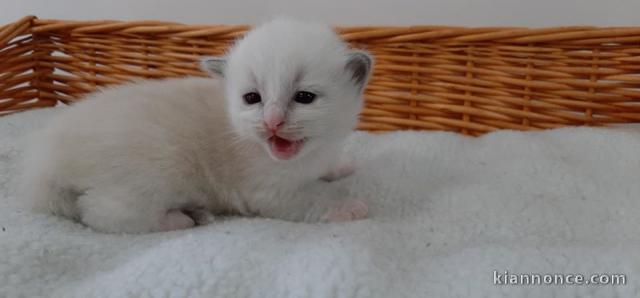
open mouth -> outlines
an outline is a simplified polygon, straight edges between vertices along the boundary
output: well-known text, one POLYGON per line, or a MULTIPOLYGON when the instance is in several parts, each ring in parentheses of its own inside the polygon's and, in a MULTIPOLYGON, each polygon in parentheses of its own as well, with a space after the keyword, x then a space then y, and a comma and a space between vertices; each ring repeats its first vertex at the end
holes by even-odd
POLYGON ((278 159, 285 160, 289 159, 296 155, 300 150, 305 142, 305 138, 298 140, 290 140, 274 135, 267 139, 272 155, 278 159))

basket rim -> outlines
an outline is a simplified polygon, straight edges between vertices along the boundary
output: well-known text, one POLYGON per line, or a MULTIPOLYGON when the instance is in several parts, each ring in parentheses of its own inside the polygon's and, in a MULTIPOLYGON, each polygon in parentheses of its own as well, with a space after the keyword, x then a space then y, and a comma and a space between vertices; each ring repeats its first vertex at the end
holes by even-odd
MULTIPOLYGON (((631 43, 640 45, 640 26, 605 27, 591 26, 559 26, 532 28, 528 27, 476 27, 425 25, 399 26, 334 26, 344 39, 351 42, 382 42, 386 43, 403 42, 441 42, 470 43, 483 42, 517 44, 559 43, 582 45, 610 43, 631 43)), ((36 16, 30 15, 0 27, 0 44, 4 44, 16 34, 117 34, 168 35, 187 38, 231 36, 238 36, 251 27, 250 25, 193 24, 155 20, 136 20, 132 21, 114 20, 83 20, 41 19, 36 16)))

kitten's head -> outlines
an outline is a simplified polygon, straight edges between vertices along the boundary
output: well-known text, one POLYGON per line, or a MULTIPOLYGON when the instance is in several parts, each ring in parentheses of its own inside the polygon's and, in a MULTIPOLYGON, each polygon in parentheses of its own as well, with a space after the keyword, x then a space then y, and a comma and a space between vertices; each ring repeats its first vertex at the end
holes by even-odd
POLYGON ((229 112, 233 128, 240 137, 251 139, 263 145, 271 157, 276 160, 290 160, 320 150, 325 146, 344 139, 356 126, 358 115, 362 107, 362 93, 370 75, 373 60, 366 52, 348 49, 347 45, 328 27, 285 19, 278 19, 265 24, 251 31, 232 48, 226 57, 209 57, 202 60, 202 67, 210 73, 224 77, 225 81, 229 112))

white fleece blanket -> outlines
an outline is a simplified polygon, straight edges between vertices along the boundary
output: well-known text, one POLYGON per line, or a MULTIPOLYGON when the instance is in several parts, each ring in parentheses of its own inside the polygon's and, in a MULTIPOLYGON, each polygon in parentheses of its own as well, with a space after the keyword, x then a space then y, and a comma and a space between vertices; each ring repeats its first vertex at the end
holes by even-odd
POLYGON ((348 185, 354 195, 369 200, 372 218, 356 222, 333 224, 301 224, 269 219, 230 218, 189 230, 142 235, 101 234, 66 219, 36 214, 22 209, 12 189, 21 151, 20 138, 54 114, 57 110, 41 110, 0 118, 0 297, 631 297, 638 297, 640 289, 640 133, 629 129, 574 128, 528 133, 505 131, 474 138, 439 132, 404 132, 381 135, 357 134, 349 145, 359 167, 356 174, 337 183, 348 185), (626 273, 626 285, 494 285, 494 269, 500 273, 583 274, 626 273))

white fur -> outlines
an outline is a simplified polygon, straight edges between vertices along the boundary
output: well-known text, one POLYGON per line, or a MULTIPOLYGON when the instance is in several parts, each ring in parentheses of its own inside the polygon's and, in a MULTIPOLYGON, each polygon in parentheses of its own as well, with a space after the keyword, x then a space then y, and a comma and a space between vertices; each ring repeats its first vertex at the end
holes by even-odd
POLYGON ((285 20, 276 20, 257 28, 236 44, 225 59, 223 79, 190 78, 140 82, 101 91, 70 107, 33 138, 26 156, 25 189, 35 206, 53 213, 76 219, 100 231, 115 232, 148 232, 187 228, 207 210, 215 214, 228 213, 255 215, 298 221, 317 221, 325 219, 356 219, 366 216, 366 205, 348 198, 345 191, 318 178, 329 172, 339 158, 343 139, 354 129, 362 102, 362 87, 366 82, 357 83, 347 65, 351 52, 328 27, 285 20), (262 104, 247 106, 241 96, 251 90, 262 93, 264 104, 280 107, 287 117, 282 131, 289 136, 308 138, 302 150, 291 160, 277 160, 271 156, 264 137, 262 104), (303 105, 290 101, 295 90, 311 90, 320 95, 313 104, 303 105), (198 215, 187 216, 182 210, 194 211, 198 215))

